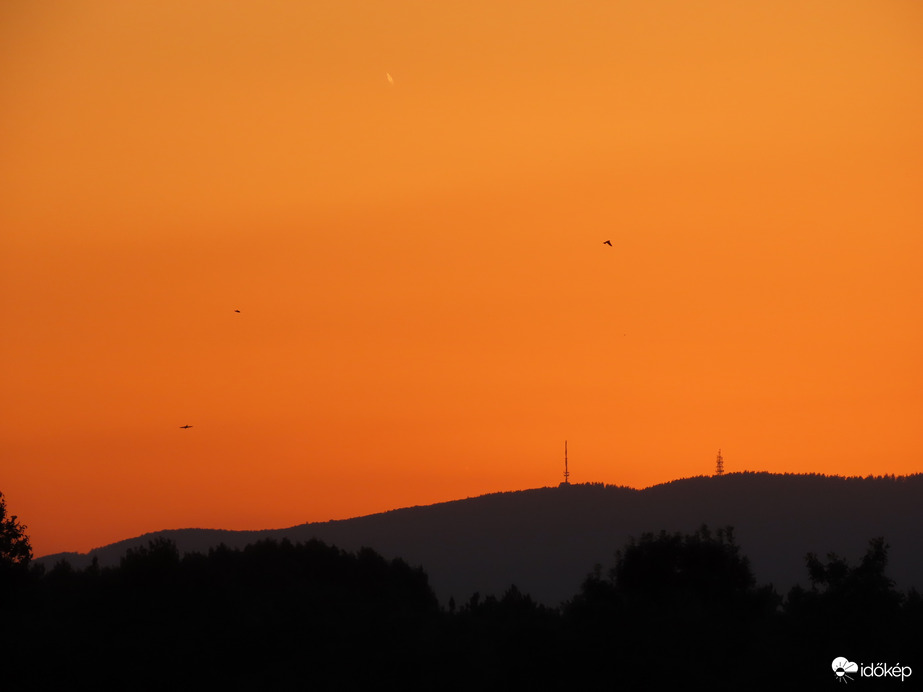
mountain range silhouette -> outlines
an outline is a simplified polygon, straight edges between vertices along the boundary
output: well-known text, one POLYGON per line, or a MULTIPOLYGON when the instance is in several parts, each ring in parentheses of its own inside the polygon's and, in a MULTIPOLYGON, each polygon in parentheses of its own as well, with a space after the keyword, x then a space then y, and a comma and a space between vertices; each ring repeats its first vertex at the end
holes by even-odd
POLYGON ((500 493, 425 506, 410 507, 351 519, 305 524, 283 529, 244 531, 185 529, 158 531, 97 548, 87 553, 60 553, 35 559, 49 568, 62 559, 81 569, 97 558, 101 566, 117 565, 125 552, 161 537, 174 541, 180 552, 204 552, 220 544, 239 548, 265 538, 302 542, 315 538, 351 552, 368 546, 387 558, 399 557, 424 569, 440 600, 465 599, 474 593, 499 594, 513 585, 542 603, 553 606, 573 596, 595 565, 611 566, 616 551, 644 532, 692 532, 703 524, 714 527, 733 526, 742 553, 749 558, 758 583, 771 584, 782 594, 797 583, 808 584, 805 555, 835 553, 853 561, 864 553, 870 538, 881 536, 890 544, 888 575, 901 590, 923 585, 923 475, 860 477, 744 472, 678 480, 640 490, 598 483, 576 484, 500 493))

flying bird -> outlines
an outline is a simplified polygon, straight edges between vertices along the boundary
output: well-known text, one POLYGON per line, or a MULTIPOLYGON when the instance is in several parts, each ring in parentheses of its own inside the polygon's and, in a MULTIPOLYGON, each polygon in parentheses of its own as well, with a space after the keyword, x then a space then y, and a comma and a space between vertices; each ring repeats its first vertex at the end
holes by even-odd
POLYGON ((193 427, 192 425, 187 424, 183 426, 178 426, 182 429, 187 429, 193 427))
POLYGON ((611 240, 605 240, 607 241, 603 241, 603 244, 609 245, 611 248, 612 246, 611 240))
POLYGON ((234 311, 235 313, 239 313, 242 312, 238 309, 235 309, 234 311))

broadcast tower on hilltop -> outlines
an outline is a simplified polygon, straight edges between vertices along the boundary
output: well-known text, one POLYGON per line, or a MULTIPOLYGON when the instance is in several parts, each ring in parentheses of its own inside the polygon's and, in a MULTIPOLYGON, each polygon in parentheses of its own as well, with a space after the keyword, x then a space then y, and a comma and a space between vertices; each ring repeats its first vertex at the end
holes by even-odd
POLYGON ((569 476, 567 452, 567 441, 565 441, 565 446, 564 463, 565 461, 564 480, 562 485, 570 485, 569 480, 569 476))

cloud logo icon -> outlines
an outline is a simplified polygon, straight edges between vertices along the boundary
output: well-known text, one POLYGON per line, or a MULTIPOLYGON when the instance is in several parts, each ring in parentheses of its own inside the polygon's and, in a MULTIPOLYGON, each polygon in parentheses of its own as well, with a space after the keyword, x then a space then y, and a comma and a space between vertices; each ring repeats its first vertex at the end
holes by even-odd
POLYGON ((850 679, 847 673, 854 673, 858 672, 858 666, 855 662, 851 662, 847 659, 843 657, 838 657, 833 660, 832 664, 832 668, 836 675, 839 681, 846 681, 850 679))

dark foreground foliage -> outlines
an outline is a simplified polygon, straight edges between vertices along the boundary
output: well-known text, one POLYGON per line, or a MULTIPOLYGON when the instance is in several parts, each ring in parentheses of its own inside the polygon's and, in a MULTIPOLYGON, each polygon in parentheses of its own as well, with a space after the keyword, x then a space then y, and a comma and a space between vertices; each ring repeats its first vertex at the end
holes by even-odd
MULTIPOLYGON (((537 603, 512 585, 501 597, 474 594, 465 602, 440 608, 423 571, 365 549, 354 555, 316 541, 298 545, 264 541, 241 550, 222 548, 181 557, 173 543, 162 539, 127 554, 118 568, 74 570, 64 561, 46 573, 22 566, 19 580, 6 582, 0 603, 0 646, 13 688, 54 689, 79 680, 96 689, 233 689, 364 690, 382 687, 405 690, 482 690, 665 689, 707 686, 709 690, 814 689, 837 682, 829 663, 836 657, 914 665, 923 617, 920 595, 899 593, 885 575, 888 548, 883 539, 871 540, 868 552, 855 567, 839 556, 806 556, 811 589, 796 588, 784 598, 756 581, 729 528, 713 533, 705 527, 693 534, 645 534, 619 551, 611 569, 595 568, 571 601, 554 610, 537 603)), ((917 675, 923 676, 923 661, 917 661, 917 675)))
POLYGON ((434 672, 419 654, 429 647, 439 614, 438 605, 424 572, 399 560, 387 561, 370 549, 352 555, 317 541, 296 545, 265 540, 238 551, 220 547, 204 555, 192 553, 181 558, 173 542, 157 539, 147 547, 128 552, 118 568, 73 571, 65 561, 33 579, 14 607, 4 613, 0 629, 4 653, 19 663, 37 689, 56 689, 61 682, 85 678, 97 689, 285 689, 289 684, 302 689, 363 689, 387 679, 406 678, 415 689, 428 687, 434 672))

